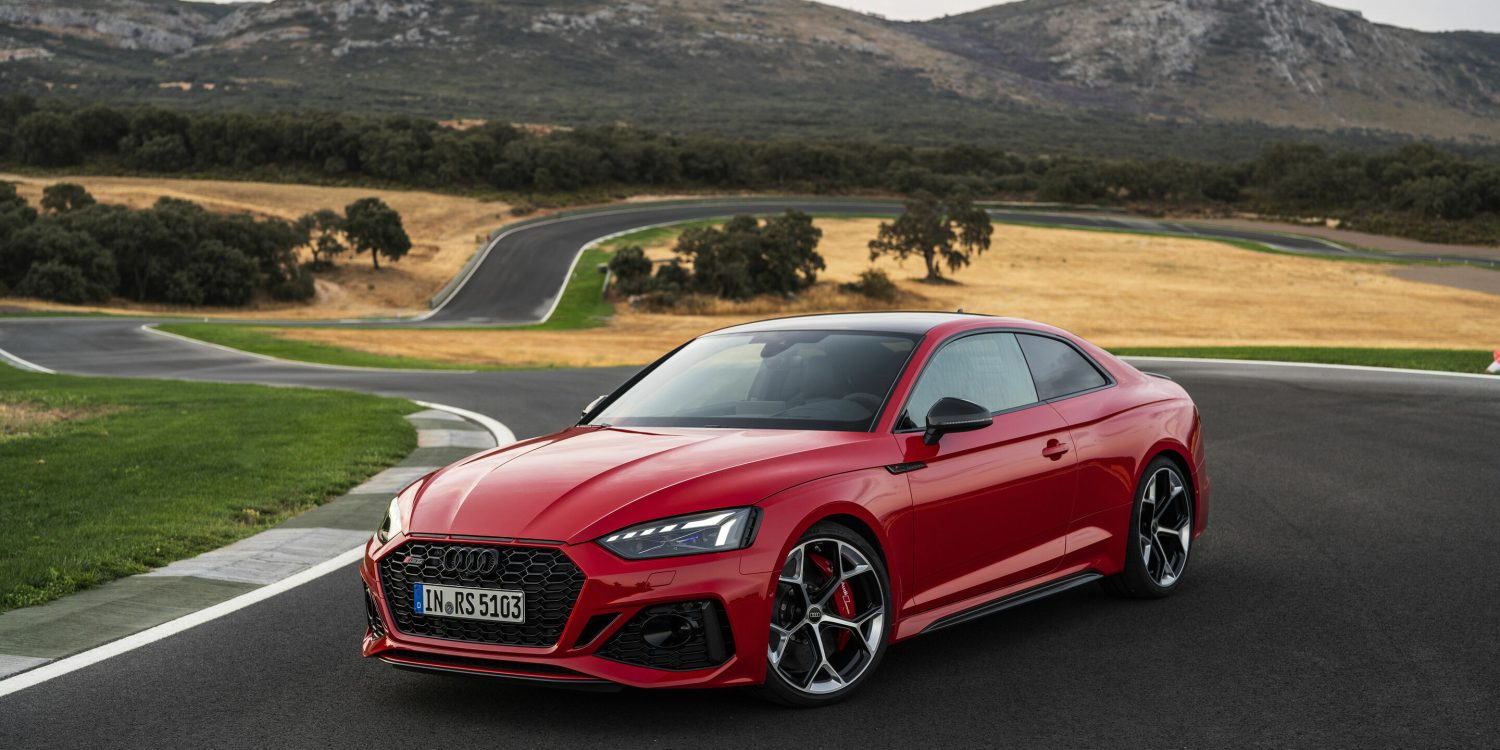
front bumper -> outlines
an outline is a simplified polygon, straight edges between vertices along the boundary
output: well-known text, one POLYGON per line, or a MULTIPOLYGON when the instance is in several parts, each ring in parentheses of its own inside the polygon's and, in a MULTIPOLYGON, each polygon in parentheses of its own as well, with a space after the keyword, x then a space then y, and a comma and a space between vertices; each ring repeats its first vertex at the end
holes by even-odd
POLYGON ((402 668, 497 677, 515 682, 587 689, 608 689, 620 686, 647 687, 723 687, 758 684, 764 680, 773 577, 766 573, 741 574, 741 551, 643 561, 626 561, 591 543, 573 545, 464 538, 461 543, 468 546, 525 547, 561 550, 583 573, 585 580, 556 642, 543 646, 494 645, 459 639, 428 637, 402 632, 380 574, 380 562, 410 542, 446 542, 440 537, 402 535, 383 545, 372 537, 360 568, 372 624, 364 637, 362 653, 402 668), (708 668, 673 669, 671 659, 652 660, 656 667, 621 662, 622 649, 608 647, 645 608, 698 601, 723 620, 725 651, 717 654, 723 662, 708 668))

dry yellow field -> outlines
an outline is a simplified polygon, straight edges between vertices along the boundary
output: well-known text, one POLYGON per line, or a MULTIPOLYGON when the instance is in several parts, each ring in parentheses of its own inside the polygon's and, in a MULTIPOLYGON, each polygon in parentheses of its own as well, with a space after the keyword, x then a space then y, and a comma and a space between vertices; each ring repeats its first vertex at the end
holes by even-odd
MULTIPOLYGON (((1210 241, 997 225, 992 249, 956 276, 959 286, 931 286, 913 280, 922 273, 920 262, 879 262, 924 309, 980 312, 1042 320, 1066 328, 1106 346, 1171 346, 1285 345, 1491 349, 1500 344, 1500 296, 1399 279, 1385 265, 1317 260, 1249 251, 1210 241)), ((510 365, 595 366, 643 363, 692 336, 766 314, 692 315, 647 314, 622 308, 608 327, 570 331, 453 331, 297 329, 279 335, 374 352, 448 361, 510 365)), ((874 220, 818 220, 825 236, 819 248, 829 266, 822 278, 834 283, 850 280, 870 265, 866 248, 879 223, 874 220)), ((845 302, 848 295, 824 295, 845 302)))
MULTIPOLYGON (((428 310, 428 299, 461 269, 484 235, 512 218, 505 203, 419 192, 224 181, 70 176, 42 178, 0 174, 0 180, 16 183, 19 193, 37 207, 43 187, 60 181, 82 184, 99 202, 146 208, 163 196, 189 200, 217 212, 242 212, 291 220, 322 207, 340 211, 352 201, 371 195, 380 198, 400 213, 414 248, 398 263, 383 263, 382 271, 373 271, 368 258, 347 254, 339 259, 337 269, 317 274, 317 296, 310 304, 262 302, 248 309, 181 309, 158 305, 99 307, 87 309, 115 312, 187 312, 197 315, 243 318, 335 318, 371 315, 414 314, 428 310)), ((17 301, 28 307, 59 308, 66 306, 17 301)))

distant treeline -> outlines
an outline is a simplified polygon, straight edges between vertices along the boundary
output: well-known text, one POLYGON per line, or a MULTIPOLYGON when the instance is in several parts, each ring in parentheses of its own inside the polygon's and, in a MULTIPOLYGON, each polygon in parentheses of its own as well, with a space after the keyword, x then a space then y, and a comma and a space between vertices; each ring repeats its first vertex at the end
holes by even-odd
POLYGON ((1230 164, 1175 160, 1114 160, 1020 155, 998 148, 963 145, 941 148, 854 141, 760 141, 666 134, 621 127, 539 132, 494 122, 458 131, 429 120, 400 117, 380 119, 333 113, 273 114, 178 112, 151 107, 124 109, 100 105, 71 109, 17 95, 0 100, 0 153, 13 165, 47 168, 81 167, 91 171, 184 175, 252 176, 260 179, 362 182, 463 191, 492 189, 565 200, 633 190, 689 189, 848 193, 950 193, 962 189, 977 199, 1016 199, 1125 205, 1152 210, 1231 212, 1342 218, 1350 226, 1440 241, 1494 243, 1500 228, 1500 165, 1417 144, 1381 153, 1332 152, 1317 145, 1289 144, 1272 146, 1255 159, 1230 164))

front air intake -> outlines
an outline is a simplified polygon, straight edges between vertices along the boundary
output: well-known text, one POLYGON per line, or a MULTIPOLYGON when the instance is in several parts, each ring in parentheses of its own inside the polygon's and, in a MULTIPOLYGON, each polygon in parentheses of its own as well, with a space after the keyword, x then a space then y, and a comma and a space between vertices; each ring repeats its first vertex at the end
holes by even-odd
POLYGON ((734 652, 732 633, 722 605, 712 599, 646 607, 630 619, 597 653, 601 657, 628 664, 664 670, 687 671, 716 667, 724 663, 734 652))

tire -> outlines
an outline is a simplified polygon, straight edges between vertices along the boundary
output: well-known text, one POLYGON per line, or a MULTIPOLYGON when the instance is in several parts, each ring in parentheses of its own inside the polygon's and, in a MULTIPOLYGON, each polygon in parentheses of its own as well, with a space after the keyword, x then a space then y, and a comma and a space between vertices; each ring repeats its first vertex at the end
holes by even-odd
POLYGON ((784 706, 806 708, 830 705, 846 699, 870 679, 887 650, 894 617, 887 570, 877 550, 863 536, 842 525, 822 521, 808 530, 796 543, 780 571, 772 604, 766 681, 760 689, 761 696, 784 706), (818 650, 814 638, 824 647, 818 650))
POLYGON ((1149 599, 1167 597, 1179 587, 1191 557, 1194 499, 1191 483, 1177 464, 1165 456, 1159 456, 1149 463, 1136 490, 1126 542, 1126 562, 1124 570, 1101 580, 1102 587, 1109 593, 1126 598, 1149 599))

